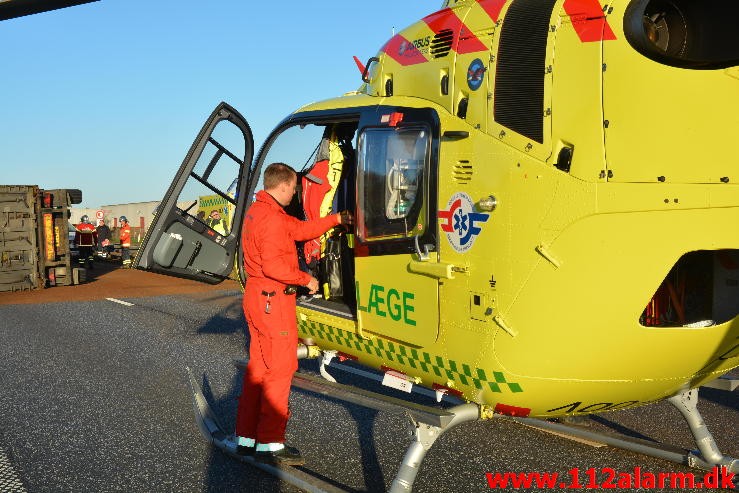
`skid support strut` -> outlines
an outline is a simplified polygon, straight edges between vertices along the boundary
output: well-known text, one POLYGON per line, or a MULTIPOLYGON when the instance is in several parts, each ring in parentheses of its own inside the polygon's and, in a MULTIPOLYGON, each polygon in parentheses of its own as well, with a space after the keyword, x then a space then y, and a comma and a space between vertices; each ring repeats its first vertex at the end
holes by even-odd
MULTIPOLYGON (((338 384, 333 376, 328 373, 327 369, 337 355, 337 351, 322 351, 320 367, 320 374, 328 382, 320 382, 313 377, 295 374, 292 385, 316 392, 331 395, 336 398, 379 410, 398 410, 405 411, 412 423, 414 440, 409 446, 397 474, 392 483, 389 493, 410 493, 425 455, 435 442, 444 432, 461 423, 492 418, 493 414, 476 404, 468 403, 442 410, 419 405, 338 384)), ((299 345, 298 359, 309 357, 309 350, 315 346, 299 345)), ((318 351, 313 348, 312 357, 318 357, 318 351)), ((352 371, 352 368, 342 368, 347 371, 352 371)))
POLYGON ((697 407, 698 399, 698 389, 692 389, 676 395, 669 398, 668 401, 679 410, 689 426, 702 457, 696 457, 692 455, 687 459, 696 461, 701 459, 705 462, 713 465, 726 467, 729 472, 739 473, 739 460, 725 456, 721 453, 713 437, 709 431, 697 407))
POLYGON ((389 491, 393 493, 407 493, 411 491, 422 461, 436 439, 447 430, 461 423, 481 419, 481 407, 476 404, 463 404, 447 409, 442 409, 426 406, 342 384, 328 381, 320 377, 298 372, 293 375, 293 386, 321 395, 382 411, 404 413, 409 416, 414 427, 414 439, 407 450, 402 463, 389 491))
POLYGON ((711 470, 715 467, 725 467, 728 472, 739 473, 739 460, 724 455, 720 452, 714 439, 708 430, 697 408, 698 396, 698 389, 693 389, 676 395, 666 400, 679 409, 685 418, 692 433, 699 450, 689 450, 665 444, 640 439, 620 434, 606 433, 600 433, 576 426, 548 421, 536 418, 512 418, 513 420, 526 425, 565 436, 574 437, 592 442, 604 444, 623 449, 704 470, 711 470))
POLYGON ((440 426, 419 422, 411 417, 414 427, 414 440, 410 445, 405 455, 402 463, 389 491, 391 493, 404 493, 411 492, 413 484, 419 471, 420 465, 428 451, 436 440, 446 431, 459 424, 480 419, 480 407, 475 404, 463 404, 447 410, 454 416, 447 424, 440 426))

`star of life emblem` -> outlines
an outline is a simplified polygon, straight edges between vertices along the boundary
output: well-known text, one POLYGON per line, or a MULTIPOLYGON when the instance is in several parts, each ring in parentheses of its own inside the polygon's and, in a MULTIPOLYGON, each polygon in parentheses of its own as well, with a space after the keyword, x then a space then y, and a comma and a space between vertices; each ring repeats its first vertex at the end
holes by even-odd
POLYGON ((450 199, 446 210, 439 210, 438 215, 441 221, 440 228, 444 231, 449 242, 457 252, 464 252, 469 250, 473 245, 475 240, 482 230, 482 224, 488 220, 490 215, 485 213, 474 212, 474 204, 469 195, 463 192, 457 192, 450 199))

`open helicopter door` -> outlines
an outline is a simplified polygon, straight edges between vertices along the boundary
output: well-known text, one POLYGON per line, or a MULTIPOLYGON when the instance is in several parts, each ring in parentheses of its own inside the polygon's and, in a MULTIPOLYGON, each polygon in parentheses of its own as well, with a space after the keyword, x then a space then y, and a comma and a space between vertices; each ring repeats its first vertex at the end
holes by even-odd
POLYGON ((147 232, 133 263, 133 268, 215 284, 227 278, 232 271, 239 243, 239 236, 244 210, 247 204, 250 166, 253 154, 253 139, 251 130, 245 119, 234 109, 222 101, 214 110, 191 147, 156 212, 156 216, 147 232))

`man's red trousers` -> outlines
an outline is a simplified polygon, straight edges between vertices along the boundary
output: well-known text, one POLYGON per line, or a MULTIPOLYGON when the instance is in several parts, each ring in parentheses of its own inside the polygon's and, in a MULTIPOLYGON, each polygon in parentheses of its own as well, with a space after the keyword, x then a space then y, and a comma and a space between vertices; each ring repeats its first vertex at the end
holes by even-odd
POLYGON ((295 314, 295 295, 287 295, 283 293, 284 285, 271 279, 259 278, 249 278, 246 285, 243 303, 250 335, 250 356, 243 381, 242 392, 238 406, 235 435, 247 438, 254 438, 259 443, 283 443, 285 439, 285 429, 289 415, 288 402, 292 377, 297 368, 297 326, 295 314), (270 303, 270 314, 265 311, 268 298, 270 303), (275 293, 268 297, 263 293, 275 293))

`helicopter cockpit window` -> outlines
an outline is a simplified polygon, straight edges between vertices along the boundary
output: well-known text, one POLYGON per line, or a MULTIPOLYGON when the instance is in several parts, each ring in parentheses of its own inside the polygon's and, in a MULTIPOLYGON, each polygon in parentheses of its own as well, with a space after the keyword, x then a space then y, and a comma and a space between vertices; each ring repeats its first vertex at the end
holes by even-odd
POLYGON ((429 131, 424 128, 374 128, 362 132, 359 141, 359 163, 360 217, 358 217, 358 233, 361 238, 368 239, 402 235, 407 235, 415 230, 418 217, 423 201, 424 171, 427 167, 429 143, 429 131))
POLYGON ((239 156, 244 156, 244 140, 239 128, 229 121, 223 120, 215 127, 177 200, 177 207, 183 212, 203 223, 219 235, 228 236, 231 231, 232 216, 236 200, 238 179, 244 164, 239 156))
POLYGON ((736 22, 739 17, 739 2, 720 0, 633 0, 628 6, 624 16, 624 31, 631 46, 644 56, 656 61, 670 66, 693 69, 719 69, 739 65, 739 30, 736 26, 736 22))
MULTIPOLYGON (((297 171, 301 171, 310 166, 313 162, 326 127, 322 125, 310 124, 300 124, 285 128, 269 143, 265 154, 262 160, 262 174, 268 163, 281 162, 287 164, 297 171)), ((256 189, 262 189, 263 177, 260 175, 256 189)))

